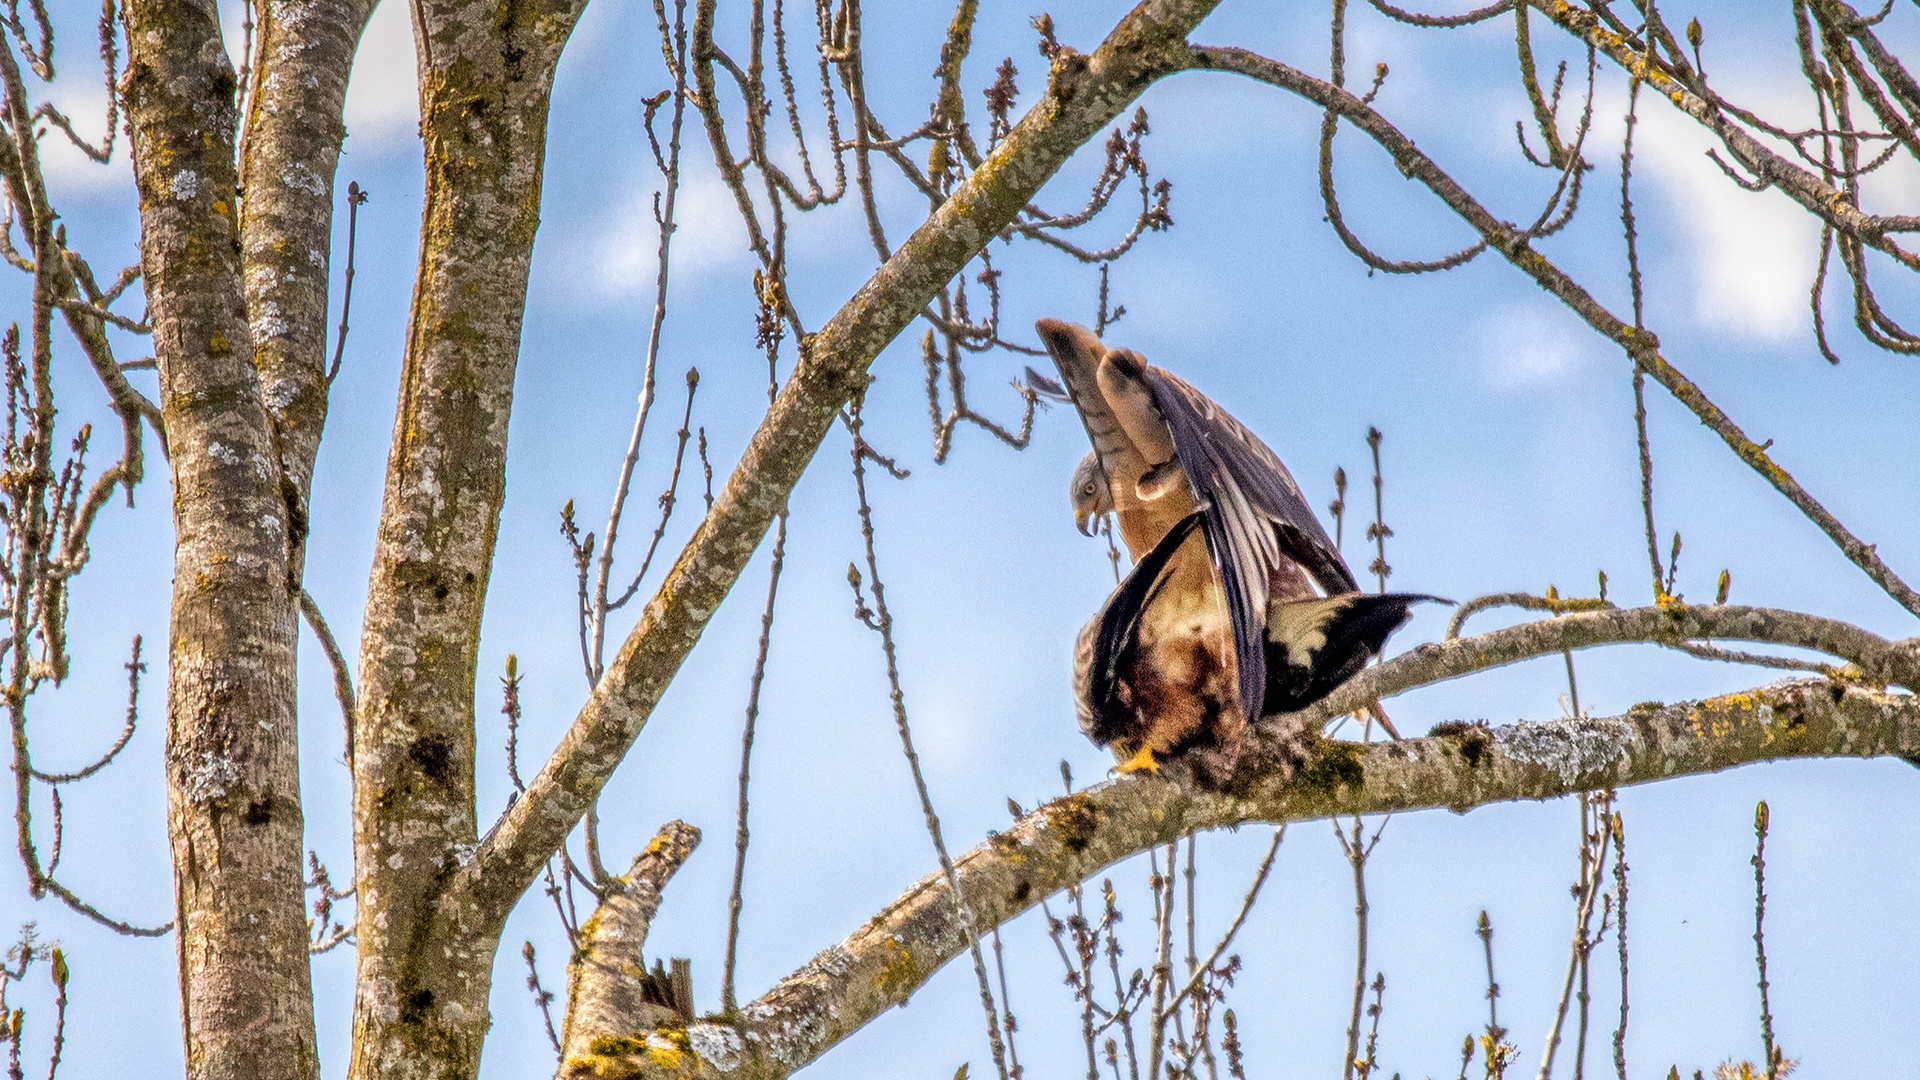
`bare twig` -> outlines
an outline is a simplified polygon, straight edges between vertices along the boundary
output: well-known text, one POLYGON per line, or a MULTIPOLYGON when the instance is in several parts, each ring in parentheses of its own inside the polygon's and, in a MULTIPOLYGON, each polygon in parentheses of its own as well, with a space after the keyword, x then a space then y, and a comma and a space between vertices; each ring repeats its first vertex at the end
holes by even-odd
MULTIPOLYGON (((618 602, 609 604, 608 591, 617 534, 655 393, 657 364, 667 307, 667 295, 679 184, 681 137, 688 94, 685 78, 686 40, 683 21, 684 0, 676 2, 676 33, 670 36, 663 7, 656 5, 663 50, 676 79, 672 92, 673 107, 666 156, 656 155, 663 175, 664 191, 654 196, 654 214, 658 231, 655 294, 635 419, 610 508, 592 589, 588 619, 591 635, 589 675, 596 682, 601 674, 607 612, 624 604, 643 579, 671 514, 698 376, 696 369, 689 368, 687 406, 669 489, 662 501, 662 517, 638 574, 618 602)), ((647 116, 650 122, 656 103, 649 106, 647 116)), ((651 141, 654 133, 649 121, 646 129, 651 141)))
POLYGON ((309 592, 303 588, 299 591, 298 600, 302 615, 321 645, 331 667, 336 697, 341 709, 345 733, 345 758, 350 767, 354 757, 354 734, 356 714, 356 697, 348 663, 332 634, 319 608, 309 592))
POLYGON ((1613 1035, 1613 1056, 1618 1080, 1626 1080, 1625 1038, 1627 1029, 1629 1005, 1628 910, 1628 889, 1623 818, 1617 809, 1612 815, 1609 824, 1611 830, 1614 848, 1613 866, 1617 949, 1620 975, 1620 1004, 1618 1024, 1613 1035))
POLYGON ((1576 902, 1575 925, 1563 987, 1544 1045, 1538 1079, 1545 1080, 1550 1077, 1569 1007, 1575 997, 1576 981, 1579 986, 1579 1030, 1573 1055, 1575 1076, 1579 1077, 1583 1071, 1587 1011, 1586 978, 1587 960, 1597 940, 1592 928, 1592 920, 1611 843, 1611 791, 1584 794, 1580 801, 1582 831, 1579 848, 1579 875, 1573 891, 1576 902))
POLYGON ((1457 639, 1467 619, 1476 613, 1498 607, 1518 607, 1526 610, 1547 611, 1557 615, 1578 612, 1616 610, 1615 606, 1601 598, 1562 598, 1557 595, 1539 596, 1518 592, 1492 594, 1476 598, 1461 605, 1450 619, 1443 639, 1449 641, 1457 639))
POLYGON ((1756 894, 1754 939, 1756 948, 1760 1002, 1760 1026, 1763 1045, 1764 1070, 1767 1080, 1774 1080, 1781 1061, 1781 1053, 1774 1040, 1769 998, 1769 985, 1764 933, 1764 923, 1766 896, 1764 879, 1765 871, 1764 851, 1769 822, 1769 810, 1766 801, 1757 803, 1755 817, 1756 851, 1751 861, 1755 870, 1756 894))
POLYGON ((1363 821, 1356 814, 1352 820, 1352 834, 1350 838, 1341 829, 1338 819, 1333 821, 1335 834, 1350 865, 1354 885, 1356 923, 1355 984, 1342 1071, 1343 1079, 1351 1080, 1359 1063, 1360 1026, 1367 983, 1366 976, 1370 903, 1367 897, 1365 879, 1365 864, 1378 842, 1390 817, 1383 819, 1370 840, 1363 840, 1363 821))
POLYGON ((979 934, 943 840, 939 824, 912 740, 899 673, 891 619, 877 565, 874 528, 866 491, 864 462, 871 457, 891 469, 891 463, 871 451, 861 436, 861 396, 855 397, 844 419, 852 440, 853 469, 866 564, 874 600, 872 626, 881 638, 894 717, 925 820, 960 922, 965 930, 987 1020, 990 1050, 1001 1080, 1008 1080, 1009 1076, 997 1010, 979 944, 979 934))
POLYGON ((521 707, 519 697, 521 677, 517 670, 517 656, 509 653, 505 662, 505 674, 501 680, 503 696, 502 712, 506 719, 506 767, 509 779, 514 789, 510 799, 526 790, 519 773, 517 758, 518 727, 521 717, 521 707))
POLYGON ((351 181, 348 188, 347 202, 349 213, 347 255, 343 279, 343 294, 340 320, 336 332, 334 353, 326 375, 329 386, 335 380, 342 364, 344 348, 348 332, 353 285, 356 272, 355 262, 357 233, 357 217, 360 206, 369 200, 369 195, 355 181, 351 181))
POLYGON ((67 773, 51 774, 35 769, 32 774, 36 780, 54 786, 83 780, 97 773, 113 761, 129 742, 137 724, 140 675, 146 671, 146 664, 141 660, 142 636, 136 635, 133 640, 130 660, 125 666, 128 672, 128 702, 122 731, 104 754, 88 765, 67 773))
POLYGON ((522 955, 528 971, 526 982, 527 988, 532 995, 535 1004, 541 1013, 546 1033, 558 1062, 563 1060, 561 1043, 552 1018, 551 1005, 556 995, 544 988, 539 977, 535 948, 531 940, 523 942, 522 955))
POLYGON ((751 758, 772 631, 777 593, 784 561, 784 549, 788 520, 784 512, 778 516, 770 564, 767 595, 761 618, 761 629, 751 676, 742 737, 736 818, 736 852, 728 903, 728 925, 725 948, 721 995, 722 1011, 731 1013, 737 1008, 734 981, 740 920, 743 909, 743 889, 745 861, 750 835, 748 824, 748 800, 751 758))
POLYGON ((1375 518, 1367 530, 1367 539, 1376 542, 1376 556, 1368 569, 1376 575, 1380 592, 1384 593, 1386 581, 1392 571, 1385 558, 1385 540, 1394 534, 1384 521, 1383 504, 1383 475, 1381 467, 1380 446, 1383 436, 1377 427, 1370 427, 1366 436, 1373 460, 1373 485, 1375 493, 1375 518))

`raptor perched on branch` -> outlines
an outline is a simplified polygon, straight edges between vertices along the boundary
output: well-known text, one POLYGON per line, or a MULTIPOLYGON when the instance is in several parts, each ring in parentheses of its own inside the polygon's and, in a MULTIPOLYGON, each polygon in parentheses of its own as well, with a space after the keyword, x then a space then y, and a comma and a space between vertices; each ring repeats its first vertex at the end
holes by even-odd
POLYGON ((1127 349, 1109 349, 1089 329, 1044 319, 1036 326, 1090 435, 1094 450, 1075 473, 1072 493, 1077 524, 1086 533, 1093 519, 1110 511, 1136 565, 1081 634, 1074 659, 1076 699, 1082 728, 1097 744, 1112 745, 1125 771, 1157 768, 1158 762, 1184 755, 1195 760, 1204 779, 1225 785, 1237 763, 1249 718, 1299 710, 1328 694, 1373 658, 1423 595, 1358 593, 1355 579, 1278 457, 1243 425, 1192 386, 1127 349))

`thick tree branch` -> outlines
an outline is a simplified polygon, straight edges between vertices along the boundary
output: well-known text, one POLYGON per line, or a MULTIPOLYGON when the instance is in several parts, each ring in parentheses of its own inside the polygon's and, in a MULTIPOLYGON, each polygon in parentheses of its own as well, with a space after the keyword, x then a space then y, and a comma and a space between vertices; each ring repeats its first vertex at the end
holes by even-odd
POLYGON ((567 1005, 562 1037, 563 1057, 587 1056, 595 1039, 609 1034, 649 1030, 678 1017, 683 1025, 689 1017, 679 1017, 672 1003, 651 1000, 642 950, 666 883, 692 853, 702 837, 698 829, 678 820, 667 823, 636 858, 625 876, 606 881, 600 906, 582 926, 578 943, 570 961, 567 1005))
MULTIPOLYGON (((1262 776, 1240 797, 1206 793, 1166 780, 1130 776, 1048 803, 955 861, 962 885, 983 930, 1017 916, 1057 890, 1086 879, 1115 862, 1200 829, 1440 807, 1460 812, 1494 802, 1535 799, 1717 771, 1744 764, 1789 758, 1896 755, 1920 762, 1920 704, 1911 696, 1840 686, 1822 680, 1780 684, 1699 702, 1637 706, 1625 716, 1502 726, 1443 724, 1431 737, 1376 744, 1324 741, 1292 777, 1262 776)), ((665 1027, 605 1046, 611 1052, 569 1061, 563 1075, 571 1078, 676 1076, 783 1077, 807 1064, 888 1008, 900 1004, 965 946, 943 876, 937 872, 923 879, 884 911, 734 1016, 665 1027)))
POLYGON ((252 71, 241 163, 241 241, 247 265, 245 286, 260 378, 279 441, 282 471, 294 486, 288 498, 303 519, 314 461, 327 411, 326 344, 334 180, 345 127, 342 120, 345 93, 355 47, 375 4, 372 0, 317 0, 301 5, 258 5, 259 66, 252 71))
MULTIPOLYGON (((1341 115, 1387 150, 1403 174, 1421 182, 1514 265, 1563 302, 1594 329, 1617 343, 1637 365, 1654 377, 1746 462, 1826 533, 1845 555, 1907 610, 1920 615, 1920 596, 1878 557, 1875 546, 1860 540, 1803 488, 1691 381, 1660 354, 1657 336, 1618 319, 1577 282, 1532 247, 1524 229, 1497 218, 1365 101, 1342 89, 1263 56, 1239 49, 1197 46, 1194 66, 1232 72, 1275 85, 1341 115)), ((1830 208, 1840 200, 1827 189, 1831 197, 1830 208)))
MULTIPOLYGON (((363 624, 353 766, 357 888, 355 1044, 349 1075, 357 1080, 428 1080, 475 1075, 488 1022, 487 997, 501 920, 445 897, 449 880, 472 861, 477 836, 474 797, 474 689, 480 628, 505 486, 507 438, 533 242, 537 233, 553 73, 586 0, 414 0, 426 180, 420 254, 375 555, 363 624)), ((325 391, 317 354, 303 353, 288 367, 309 381, 315 407, 325 391)), ((321 414, 297 402, 286 423, 321 414)))
POLYGON ((779 511, 843 403, 865 386, 867 366, 981 248, 1010 223, 1055 171, 1153 82, 1191 62, 1184 37, 1217 0, 1148 0, 1131 11, 1091 56, 1064 49, 1055 56, 1048 91, 995 150, 823 328, 805 341, 798 365, 751 441, 722 493, 688 543, 553 756, 483 843, 475 868, 457 888, 502 918, 581 815, 637 737, 647 717, 779 511))

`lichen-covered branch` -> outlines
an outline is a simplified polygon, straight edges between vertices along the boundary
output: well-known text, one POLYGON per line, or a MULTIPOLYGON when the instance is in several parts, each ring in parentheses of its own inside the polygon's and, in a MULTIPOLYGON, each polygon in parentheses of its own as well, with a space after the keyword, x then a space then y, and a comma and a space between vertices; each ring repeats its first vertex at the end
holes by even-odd
POLYGON ((702 838, 699 829, 678 820, 667 823, 634 860, 626 876, 608 880, 597 911, 581 925, 578 941, 568 967, 569 978, 566 1014, 562 1036, 563 1058, 588 1055, 596 1040, 653 1028, 679 1017, 672 1001, 654 1001, 656 987, 647 980, 642 950, 665 885, 691 853, 702 838))
POLYGON ((1190 63, 1184 35, 1214 6, 1215 0, 1146 0, 1129 13, 1091 56, 1064 49, 1055 55, 1048 91, 988 157, 823 328, 804 342, 800 360, 713 507, 686 546, 551 759, 483 843, 477 863, 458 888, 503 916, 578 819, 637 737, 647 717, 779 511, 843 403, 866 385, 868 365, 982 247, 1008 225, 1052 174, 1154 81, 1190 63))
MULTIPOLYGON (((1325 740, 1290 778, 1268 773, 1239 796, 1206 793, 1171 781, 1133 775, 1048 803, 955 861, 961 884, 983 931, 1017 916, 1059 889, 1086 879, 1112 863, 1199 829, 1442 807, 1459 812, 1492 802, 1534 799, 1712 772, 1740 765, 1786 758, 1895 755, 1920 762, 1920 704, 1914 697, 1816 681, 1785 683, 1694 703, 1637 706, 1624 716, 1502 726, 1445 724, 1428 737, 1373 745, 1325 740)), ((569 1078, 700 1076, 775 1078, 792 1074, 888 1008, 899 1005, 965 946, 944 877, 934 872, 845 939, 732 1016, 637 1033, 610 1052, 568 1062, 569 1078)))

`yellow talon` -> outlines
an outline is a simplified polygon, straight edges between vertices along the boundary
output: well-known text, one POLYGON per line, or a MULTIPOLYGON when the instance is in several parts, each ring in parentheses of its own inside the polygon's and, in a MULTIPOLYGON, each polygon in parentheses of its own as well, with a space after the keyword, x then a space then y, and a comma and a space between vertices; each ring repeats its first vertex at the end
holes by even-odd
POLYGON ((1159 768, 1149 746, 1143 745, 1139 751, 1125 762, 1115 767, 1114 771, 1121 774, 1129 774, 1139 772, 1145 772, 1157 775, 1159 768))

